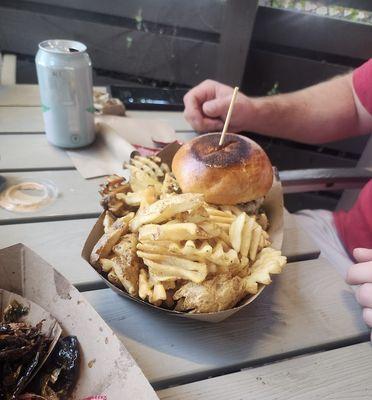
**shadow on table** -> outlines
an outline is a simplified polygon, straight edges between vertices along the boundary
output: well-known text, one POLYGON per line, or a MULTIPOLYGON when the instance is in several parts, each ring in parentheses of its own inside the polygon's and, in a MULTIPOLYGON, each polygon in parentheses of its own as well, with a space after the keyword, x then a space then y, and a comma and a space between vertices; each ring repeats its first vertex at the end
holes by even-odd
POLYGON ((250 357, 250 353, 256 353, 255 348, 262 346, 270 341, 273 336, 281 340, 277 333, 281 330, 280 326, 288 324, 280 311, 273 307, 274 299, 277 289, 274 284, 263 291, 260 297, 244 309, 238 312, 226 320, 218 323, 211 323, 186 319, 174 316, 155 310, 146 308, 139 304, 120 298, 126 308, 126 322, 115 320, 109 321, 110 325, 120 334, 157 350, 177 357, 184 358, 199 364, 218 366, 222 364, 236 363, 237 359, 244 360, 250 357))
MULTIPOLYGON (((176 317, 117 296, 112 293, 108 301, 112 306, 114 297, 115 309, 110 313, 108 304, 104 304, 107 295, 106 291, 98 291, 101 298, 97 298, 93 305, 125 342, 127 338, 164 354, 197 364, 202 368, 211 369, 236 365, 247 365, 251 362, 270 359, 287 354, 300 354, 304 352, 329 348, 335 344, 354 340, 367 332, 362 322, 360 311, 352 293, 346 291, 347 286, 333 269, 324 265, 320 259, 306 262, 288 264, 283 274, 273 277, 273 281, 253 303, 226 320, 215 324, 176 317)), ((143 356, 137 352, 143 351, 143 347, 131 347, 130 350, 135 358, 143 356)), ((148 362, 156 363, 155 359, 148 362)))

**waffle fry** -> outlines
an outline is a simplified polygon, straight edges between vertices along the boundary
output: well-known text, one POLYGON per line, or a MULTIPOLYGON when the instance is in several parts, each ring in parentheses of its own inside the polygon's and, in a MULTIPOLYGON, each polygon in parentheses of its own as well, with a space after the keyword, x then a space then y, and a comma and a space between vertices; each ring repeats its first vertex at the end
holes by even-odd
POLYGON ((159 200, 138 212, 133 220, 131 221, 130 228, 132 232, 138 231, 139 227, 146 224, 164 222, 171 219, 175 215, 179 213, 197 208, 203 201, 203 196, 196 194, 179 194, 181 195, 169 197, 159 200))
POLYGON ((286 257, 282 256, 280 251, 267 247, 262 250, 259 254, 257 258, 250 269, 250 274, 244 279, 244 283, 246 291, 251 294, 256 294, 258 290, 258 284, 260 283, 266 285, 270 284, 272 282, 271 279, 270 274, 280 274, 287 260, 286 257))
POLYGON ((243 211, 230 226, 229 235, 232 246, 241 256, 243 258, 247 258, 253 262, 256 258, 257 254, 261 249, 270 245, 268 238, 268 235, 255 220, 255 217, 250 217, 243 211))
POLYGON ((161 283, 153 283, 149 278, 149 274, 145 269, 141 269, 139 273, 139 297, 143 300, 148 300, 152 304, 156 305, 160 305, 164 299, 165 301, 167 296, 165 289, 161 283))
POLYGON ((229 267, 238 266, 240 263, 238 256, 235 250, 228 248, 225 243, 219 240, 212 246, 209 242, 205 240, 198 244, 193 240, 188 240, 185 242, 180 242, 168 241, 158 242, 154 241, 138 243, 137 248, 140 251, 150 253, 156 253, 179 256, 187 259, 193 261, 203 262, 208 261, 217 267, 216 272, 225 272, 229 267))
POLYGON ((139 241, 154 240, 154 241, 161 240, 170 240, 179 241, 186 240, 205 239, 217 236, 220 231, 214 231, 210 228, 208 232, 198 225, 193 223, 173 223, 169 224, 159 225, 151 224, 145 225, 139 228, 139 241))
POLYGON ((115 217, 113 215, 110 211, 106 211, 105 214, 104 220, 103 221, 104 233, 108 233, 109 230, 115 221, 115 217))
POLYGON ((160 194, 160 198, 164 198, 170 195, 176 194, 180 194, 182 192, 181 191, 177 182, 173 175, 173 174, 167 172, 165 175, 160 194))
POLYGON ((205 263, 196 262, 181 258, 178 257, 152 253, 146 253, 141 251, 137 251, 137 255, 142 258, 145 264, 149 267, 149 272, 159 280, 163 277, 165 280, 174 279, 186 279, 198 283, 203 281, 207 275, 207 267, 205 263))
POLYGON ((135 156, 127 166, 132 174, 129 183, 123 178, 115 175, 108 178, 101 191, 106 212, 103 222, 104 234, 93 250, 91 256, 91 263, 116 286, 154 305, 189 312, 213 312, 234 307, 244 296, 256 294, 260 285, 272 283, 270 275, 280 273, 287 260, 280 252, 271 248, 267 230, 269 223, 266 214, 258 210, 260 201, 234 206, 219 206, 206 203, 202 194, 181 193, 177 182, 167 166, 157 157, 147 157, 135 156))

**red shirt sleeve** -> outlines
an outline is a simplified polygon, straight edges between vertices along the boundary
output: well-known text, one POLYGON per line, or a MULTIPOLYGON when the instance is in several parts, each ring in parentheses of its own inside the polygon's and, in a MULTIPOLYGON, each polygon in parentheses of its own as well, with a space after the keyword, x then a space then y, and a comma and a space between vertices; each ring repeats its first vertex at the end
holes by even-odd
MULTIPOLYGON (((348 211, 339 211, 334 213, 334 219, 338 234, 351 257, 354 248, 359 247, 372 248, 372 179, 361 191, 357 200, 353 207, 348 211)), ((372 115, 372 59, 371 59, 353 72, 353 84, 354 90, 360 101, 366 110, 372 115)))
POLYGON ((372 180, 370 180, 361 191, 357 200, 353 207, 348 211, 338 211, 334 213, 334 221, 340 238, 351 257, 354 248, 361 247, 372 249, 372 180))
POLYGON ((360 101, 367 111, 372 115, 372 59, 371 59, 358 68, 353 72, 353 84, 354 90, 358 97, 360 101))

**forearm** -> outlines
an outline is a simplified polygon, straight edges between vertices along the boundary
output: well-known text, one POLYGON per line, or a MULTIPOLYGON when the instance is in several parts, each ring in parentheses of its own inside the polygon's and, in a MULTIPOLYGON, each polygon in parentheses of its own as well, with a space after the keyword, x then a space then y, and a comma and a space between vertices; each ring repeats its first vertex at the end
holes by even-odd
POLYGON ((252 99, 253 113, 254 117, 247 120, 246 130, 281 138, 293 140, 305 143, 322 143, 337 140, 364 133, 360 123, 353 93, 351 73, 294 93, 252 99))

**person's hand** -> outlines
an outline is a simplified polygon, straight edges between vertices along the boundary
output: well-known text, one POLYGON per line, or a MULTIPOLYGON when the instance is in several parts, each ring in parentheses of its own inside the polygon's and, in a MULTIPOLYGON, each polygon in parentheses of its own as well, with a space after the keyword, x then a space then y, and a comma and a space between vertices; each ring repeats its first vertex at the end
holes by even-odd
POLYGON ((357 288, 356 295, 356 299, 363 308, 363 319, 368 326, 372 328, 372 249, 356 248, 353 252, 354 257, 358 263, 351 266, 348 271, 346 279, 346 283, 353 285, 361 285, 357 288))
MULTIPOLYGON (((185 118, 197 132, 201 133, 206 132, 221 131, 227 114, 233 91, 233 88, 212 80, 206 80, 201 83, 189 91, 184 97, 185 110, 184 113, 185 118)), ((244 131, 247 119, 251 118, 253 111, 252 101, 245 95, 238 93, 231 118, 228 132, 239 132, 244 131)))

